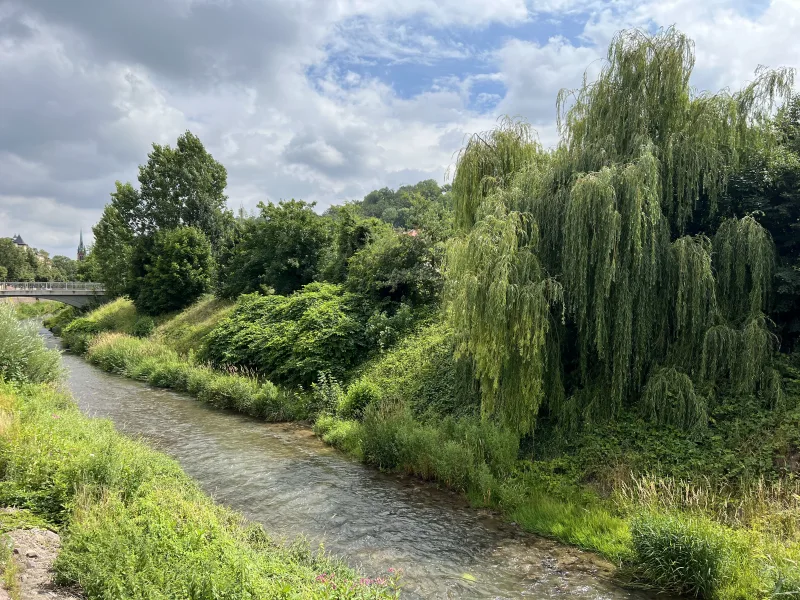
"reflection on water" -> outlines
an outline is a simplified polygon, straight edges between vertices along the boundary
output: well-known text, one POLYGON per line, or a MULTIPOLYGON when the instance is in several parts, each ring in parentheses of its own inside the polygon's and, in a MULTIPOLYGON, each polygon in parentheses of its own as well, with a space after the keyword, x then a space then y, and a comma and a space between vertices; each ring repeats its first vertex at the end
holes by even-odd
MULTIPOLYGON (((323 542, 326 548, 373 577, 392 567, 403 569, 404 598, 552 598, 617 599, 646 597, 611 585, 586 554, 523 533, 484 512, 466 508, 464 501, 431 485, 382 474, 350 460, 324 445, 302 426, 265 424, 243 416, 213 410, 190 398, 103 373, 74 355, 64 354, 64 362, 70 372, 68 383, 82 410, 91 416, 108 417, 130 436, 143 436, 150 444, 177 459, 214 499, 261 523, 274 535, 290 538, 303 534, 314 544, 323 542), (466 581, 462 574, 473 575, 476 581, 466 581)), ((52 346, 58 343, 49 333, 43 332, 52 346)))

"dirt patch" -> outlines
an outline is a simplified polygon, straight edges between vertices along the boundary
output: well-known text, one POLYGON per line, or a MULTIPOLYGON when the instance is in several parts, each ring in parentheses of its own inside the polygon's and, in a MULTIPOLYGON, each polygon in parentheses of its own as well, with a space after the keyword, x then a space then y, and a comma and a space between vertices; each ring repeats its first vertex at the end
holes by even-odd
POLYGON ((83 598, 76 591, 57 586, 53 583, 53 564, 60 548, 60 540, 59 535, 46 529, 33 528, 12 530, 7 534, 13 542, 13 555, 20 568, 20 600, 73 600, 83 598))

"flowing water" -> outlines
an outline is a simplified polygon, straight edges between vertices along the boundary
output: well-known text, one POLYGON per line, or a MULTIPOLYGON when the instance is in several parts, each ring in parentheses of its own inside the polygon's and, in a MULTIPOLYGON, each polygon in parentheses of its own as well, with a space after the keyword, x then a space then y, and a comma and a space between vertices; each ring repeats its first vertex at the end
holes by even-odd
MULTIPOLYGON (((643 599, 647 596, 618 588, 608 581, 606 569, 589 554, 526 534, 483 511, 471 510, 459 496, 439 490, 432 485, 381 473, 352 461, 324 445, 302 426, 264 423, 243 416, 214 410, 189 397, 102 372, 74 355, 64 354, 64 362, 70 373, 68 384, 82 410, 88 415, 108 418, 129 435, 144 438, 148 443, 176 459, 214 499, 263 524, 273 536, 291 539, 303 534, 314 545, 320 544, 369 576, 383 575, 389 567, 403 570, 404 598, 520 598, 643 599)), ((51 346, 59 345, 49 332, 42 332, 51 346)))

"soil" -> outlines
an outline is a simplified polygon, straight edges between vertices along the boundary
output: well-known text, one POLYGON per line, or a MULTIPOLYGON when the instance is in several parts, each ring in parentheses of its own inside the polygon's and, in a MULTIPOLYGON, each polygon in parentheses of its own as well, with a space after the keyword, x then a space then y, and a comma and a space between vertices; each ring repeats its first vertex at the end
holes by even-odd
MULTIPOLYGON (((53 582, 53 564, 60 547, 60 540, 59 535, 46 529, 33 528, 12 530, 7 534, 13 542, 14 552, 14 558, 20 567, 20 600, 74 600, 82 598, 76 591, 57 586, 53 582)), ((9 597, 1 595, 7 592, 1 591, 0 600, 9 597)))

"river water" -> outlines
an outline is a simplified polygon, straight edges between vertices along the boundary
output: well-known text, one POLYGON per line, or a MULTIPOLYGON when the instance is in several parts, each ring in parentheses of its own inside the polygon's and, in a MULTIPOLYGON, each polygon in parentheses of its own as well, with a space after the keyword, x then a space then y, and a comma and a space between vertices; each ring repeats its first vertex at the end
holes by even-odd
MULTIPOLYGON (((488 513, 468 508, 462 499, 429 484, 377 472, 347 458, 324 445, 305 428, 297 425, 267 424, 240 415, 212 409, 189 397, 104 373, 68 352, 62 357, 69 372, 68 385, 84 414, 111 419, 119 429, 174 457, 215 500, 243 513, 247 518, 262 523, 273 536, 290 539, 302 534, 314 545, 320 544, 369 576, 378 576, 391 567, 403 570, 403 598, 512 598, 643 599, 648 596, 615 587, 590 555, 519 531, 488 513)), ((49 345, 57 346, 59 342, 44 330, 49 345)))

